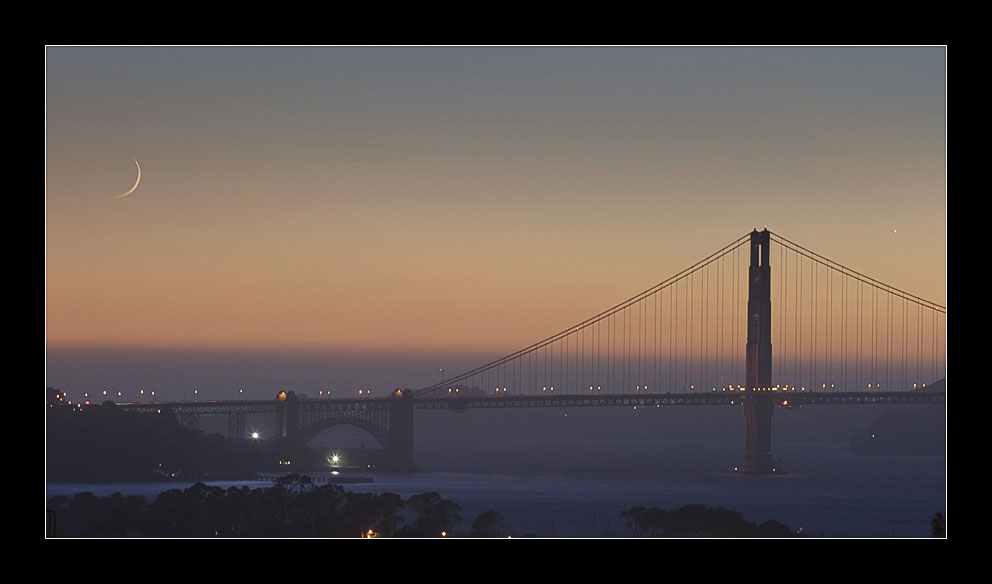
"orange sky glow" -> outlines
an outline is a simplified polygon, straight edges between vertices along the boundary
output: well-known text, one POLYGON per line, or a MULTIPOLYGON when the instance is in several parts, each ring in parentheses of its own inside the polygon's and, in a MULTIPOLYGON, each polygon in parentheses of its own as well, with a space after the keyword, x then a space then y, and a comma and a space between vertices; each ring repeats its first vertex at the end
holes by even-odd
POLYGON ((509 353, 565 329, 677 273, 752 230, 763 226, 818 253, 897 288, 946 306, 946 50, 942 47, 572 47, 47 47, 46 52, 46 341, 51 346, 93 346, 509 353), (135 181, 135 158, 141 164, 141 185, 121 199, 135 181))

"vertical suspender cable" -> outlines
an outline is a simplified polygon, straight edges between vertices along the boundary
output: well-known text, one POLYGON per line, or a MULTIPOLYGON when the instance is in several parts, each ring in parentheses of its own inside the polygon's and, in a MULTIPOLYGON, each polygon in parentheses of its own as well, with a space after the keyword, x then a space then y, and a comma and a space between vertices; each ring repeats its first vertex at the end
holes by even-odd
POLYGON ((893 390, 892 377, 892 304, 893 298, 891 294, 885 295, 886 305, 887 322, 886 327, 886 390, 893 390))
POLYGON ((827 312, 827 350, 826 361, 827 363, 825 380, 828 385, 832 380, 833 367, 832 354, 832 310, 833 300, 832 277, 832 271, 828 265, 826 269, 827 287, 828 292, 826 296, 827 312))
POLYGON ((938 322, 938 313, 933 309, 931 312, 932 316, 932 338, 933 340, 932 345, 933 349, 931 381, 934 382, 938 380, 937 358, 937 348, 938 336, 937 332, 938 322))
POLYGON ((919 380, 920 384, 926 383, 923 379, 923 307, 917 304, 916 309, 916 378, 919 380))
POLYGON ((797 256, 799 259, 799 269, 797 270, 798 282, 798 292, 797 307, 798 313, 797 324, 798 354, 797 358, 798 368, 798 378, 801 386, 806 386, 802 376, 802 360, 801 356, 802 346, 802 332, 803 304, 802 300, 803 286, 803 280, 802 261, 801 256, 797 256))
POLYGON ((695 271, 690 273, 688 297, 689 305, 687 310, 689 319, 688 330, 689 337, 688 340, 689 347, 687 372, 688 376, 687 381, 691 390, 693 386, 693 344, 692 346, 694 327, 693 317, 694 301, 694 283, 695 271))
POLYGON ((704 268, 702 287, 703 294, 702 329, 701 339, 702 345, 701 374, 700 378, 702 389, 710 385, 707 379, 709 355, 708 335, 709 329, 709 276, 711 264, 707 264, 704 268))
MULTIPOLYGON (((778 260, 779 270, 777 270, 778 276, 778 297, 776 301, 778 304, 778 337, 772 345, 778 344, 779 347, 785 348, 785 277, 786 272, 785 263, 782 258, 785 256, 785 246, 779 243, 778 250, 778 260)), ((778 362, 778 381, 775 385, 785 385, 785 378, 782 374, 782 360, 781 355, 774 361, 778 362)))
POLYGON ((670 300, 670 309, 672 332, 671 337, 672 341, 670 345, 670 374, 671 378, 669 390, 677 389, 678 385, 678 361, 679 357, 676 348, 679 339, 677 331, 678 329, 678 316, 677 312, 678 306, 678 281, 673 285, 674 291, 673 296, 670 300))
POLYGON ((878 384, 877 361, 877 289, 873 281, 872 286, 872 371, 871 375, 876 387, 878 384))

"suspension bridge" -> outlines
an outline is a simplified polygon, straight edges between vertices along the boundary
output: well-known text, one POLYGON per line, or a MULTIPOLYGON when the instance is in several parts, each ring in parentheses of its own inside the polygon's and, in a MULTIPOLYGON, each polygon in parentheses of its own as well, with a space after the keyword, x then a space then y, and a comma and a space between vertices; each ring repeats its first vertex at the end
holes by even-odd
POLYGON ((413 468, 413 426, 415 409, 447 409, 598 406, 661 407, 681 405, 741 406, 744 422, 744 457, 741 470, 766 473, 776 470, 772 454, 772 415, 776 408, 821 404, 945 403, 946 308, 873 279, 766 230, 747 233, 693 265, 629 299, 527 347, 422 389, 396 389, 386 397, 306 399, 284 391, 275 400, 124 403, 117 406, 140 411, 173 411, 188 426, 196 428, 200 414, 228 414, 230 437, 245 438, 244 418, 247 414, 276 413, 280 437, 303 444, 331 426, 345 423, 367 431, 385 448, 390 466, 403 469, 413 468))

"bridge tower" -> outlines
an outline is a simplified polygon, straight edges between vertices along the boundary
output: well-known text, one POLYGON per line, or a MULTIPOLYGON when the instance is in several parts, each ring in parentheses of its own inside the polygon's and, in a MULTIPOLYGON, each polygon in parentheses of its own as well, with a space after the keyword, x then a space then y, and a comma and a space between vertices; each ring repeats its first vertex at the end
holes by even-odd
POLYGON ((742 469, 748 472, 773 472, 774 466, 771 451, 771 419, 774 409, 773 397, 770 391, 772 366, 771 321, 771 303, 770 298, 771 280, 769 231, 765 229, 760 232, 754 230, 750 235, 750 252, 748 314, 746 357, 746 393, 743 401, 745 418, 745 457, 742 469))

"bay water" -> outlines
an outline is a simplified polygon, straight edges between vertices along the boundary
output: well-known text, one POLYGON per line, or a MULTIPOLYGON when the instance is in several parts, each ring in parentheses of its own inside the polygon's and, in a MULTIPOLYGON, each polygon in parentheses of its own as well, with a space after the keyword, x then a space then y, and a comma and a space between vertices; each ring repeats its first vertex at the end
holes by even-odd
MULTIPOLYGON (((740 441, 604 439, 561 438, 539 441, 522 438, 482 438, 419 436, 415 456, 419 471, 412 473, 392 473, 363 469, 353 473, 373 478, 372 482, 344 484, 346 490, 357 492, 392 492, 404 498, 433 490, 460 505, 462 520, 455 532, 469 532, 473 518, 485 510, 495 510, 503 517, 502 535, 515 537, 614 538, 631 536, 621 512, 635 506, 675 509, 690 503, 739 511, 746 520, 759 524, 772 519, 808 536, 834 538, 925 538, 931 536, 931 521, 936 513, 947 514, 946 456, 864 456, 846 451, 846 443, 783 441, 775 443, 776 474, 746 474, 732 471, 742 458, 740 441)), ((163 490, 189 487, 193 482, 154 483, 46 483, 46 498, 88 491, 100 497, 118 493, 154 499, 163 490)), ((247 479, 240 481, 205 481, 218 487, 242 486, 261 488, 273 485, 272 480, 247 479)))

